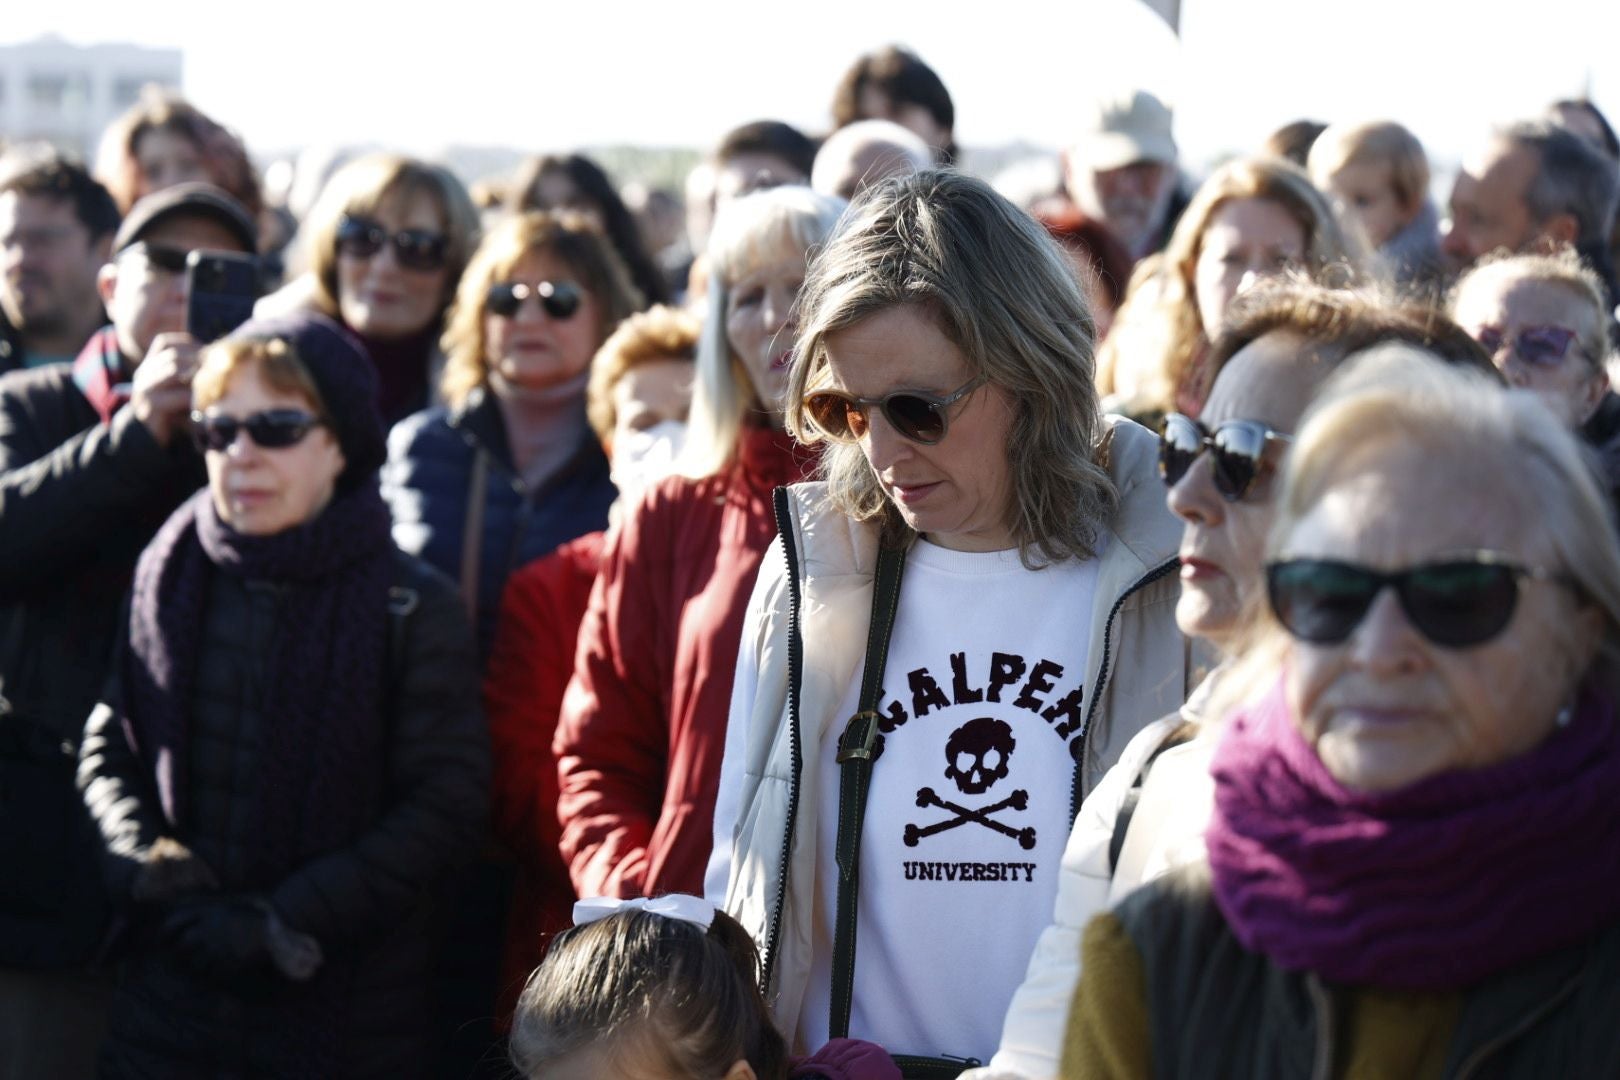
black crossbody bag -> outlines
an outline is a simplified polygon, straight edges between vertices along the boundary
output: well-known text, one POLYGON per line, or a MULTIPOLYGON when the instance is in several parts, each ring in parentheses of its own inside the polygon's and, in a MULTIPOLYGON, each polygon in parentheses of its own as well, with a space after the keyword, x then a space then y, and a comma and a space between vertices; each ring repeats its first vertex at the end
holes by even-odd
MULTIPOLYGON (((847 1038, 852 1000, 856 943, 861 838, 873 764, 881 751, 877 709, 897 607, 905 554, 903 549, 880 545, 876 570, 871 618, 858 710, 839 738, 837 760, 840 770, 839 811, 836 844, 838 879, 828 1038, 847 1038)), ((907 1080, 950 1080, 966 1069, 982 1064, 977 1059, 896 1055, 892 1058, 907 1080)))

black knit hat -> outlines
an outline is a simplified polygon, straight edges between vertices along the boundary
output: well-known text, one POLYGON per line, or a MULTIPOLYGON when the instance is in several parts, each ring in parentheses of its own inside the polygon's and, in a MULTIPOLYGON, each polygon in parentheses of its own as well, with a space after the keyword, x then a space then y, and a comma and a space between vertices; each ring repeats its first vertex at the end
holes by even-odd
POLYGON ((372 361, 360 340, 328 317, 308 312, 249 320, 229 335, 229 340, 285 341, 309 372, 321 396, 329 422, 343 452, 346 464, 337 486, 346 491, 372 478, 386 459, 386 430, 378 405, 379 385, 372 361))

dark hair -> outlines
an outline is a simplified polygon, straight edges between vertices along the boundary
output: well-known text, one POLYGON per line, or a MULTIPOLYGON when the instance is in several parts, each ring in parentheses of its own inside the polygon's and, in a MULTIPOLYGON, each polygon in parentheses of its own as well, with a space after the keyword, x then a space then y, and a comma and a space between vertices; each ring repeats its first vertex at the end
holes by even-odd
MULTIPOLYGON (((859 57, 843 75, 835 91, 832 106, 834 126, 840 128, 859 120, 869 118, 861 109, 861 98, 868 87, 878 90, 896 104, 914 104, 925 108, 940 127, 950 133, 954 128, 954 106, 949 93, 937 73, 912 52, 899 46, 892 45, 859 57)), ((954 139, 942 150, 940 164, 949 164, 956 159, 957 148, 954 139)))
POLYGON ((1219 373, 1235 354, 1271 332, 1288 332, 1304 338, 1313 348, 1317 360, 1332 366, 1353 354, 1376 345, 1397 342, 1421 347, 1451 366, 1472 369, 1500 386, 1503 379, 1482 347, 1448 316, 1431 304, 1394 295, 1371 286, 1335 288, 1318 284, 1302 277, 1292 276, 1260 282, 1233 301, 1224 330, 1212 345, 1205 369, 1203 396, 1207 397, 1219 373))
POLYGON ((1620 139, 1611 123, 1600 109, 1591 100, 1582 98, 1556 100, 1548 109, 1549 118, 1557 122, 1561 110, 1571 110, 1584 112, 1593 119, 1600 129, 1602 142, 1607 153, 1613 159, 1620 160, 1620 139))
POLYGON ((803 175, 807 184, 812 171, 818 145, 795 127, 779 121, 759 120, 736 127, 725 135, 714 154, 715 161, 723 165, 734 157, 750 153, 768 154, 781 158, 803 175))
POLYGON ((1539 169, 1524 197, 1533 222, 1541 223, 1560 213, 1569 213, 1576 218, 1578 232, 1574 244, 1583 254, 1605 245, 1615 213, 1617 190, 1620 185, 1616 162, 1605 157, 1600 150, 1578 135, 1548 120, 1518 122, 1499 131, 1500 138, 1534 151, 1539 159, 1539 169))
POLYGON ((1312 145, 1329 125, 1309 119, 1301 119, 1287 124, 1273 131, 1264 142, 1263 151, 1271 156, 1285 158, 1305 168, 1312 145))
POLYGON ((647 303, 660 303, 669 300, 669 289, 664 277, 645 249, 635 220, 605 171, 587 156, 575 154, 532 157, 519 168, 509 189, 508 206, 515 211, 577 209, 594 210, 600 217, 604 230, 647 303), (539 183, 547 174, 564 173, 589 206, 558 207, 545 205, 539 198, 539 183))
POLYGON ((76 218, 86 227, 92 239, 98 240, 116 232, 121 216, 111 195, 104 186, 91 177, 82 164, 53 149, 36 147, 16 147, 0 158, 0 194, 15 192, 19 194, 70 201, 76 218))
POLYGON ((758 984, 759 959, 753 940, 732 917, 717 911, 707 932, 698 924, 638 910, 626 910, 560 934, 523 989, 513 1020, 509 1047, 513 1064, 526 1077, 537 1077, 561 1058, 586 1049, 599 1049, 615 1061, 632 1061, 654 1076, 694 1079, 723 1076, 737 1060, 746 1060, 760 1080, 785 1080, 788 1070, 786 1042, 773 1025, 758 984))

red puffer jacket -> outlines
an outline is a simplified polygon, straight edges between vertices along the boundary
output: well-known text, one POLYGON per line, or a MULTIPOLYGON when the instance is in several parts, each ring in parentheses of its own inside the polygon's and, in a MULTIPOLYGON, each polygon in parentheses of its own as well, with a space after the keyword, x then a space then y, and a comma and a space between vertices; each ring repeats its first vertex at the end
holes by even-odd
POLYGON ((621 526, 610 533, 580 635, 573 680, 568 687, 554 745, 560 780, 561 851, 578 894, 632 897, 672 892, 701 893, 742 622, 763 554, 776 532, 771 495, 775 487, 802 480, 814 461, 782 432, 745 428, 734 464, 702 481, 672 476, 655 485, 621 526))
POLYGON ((572 674, 576 640, 602 556, 604 533, 594 531, 513 572, 504 589, 496 635, 485 674, 484 698, 493 749, 493 825, 497 838, 515 855, 518 871, 503 953, 501 1024, 509 1018, 528 974, 538 965, 552 936, 571 925, 574 891, 559 850, 557 769, 552 746, 564 693, 572 674))

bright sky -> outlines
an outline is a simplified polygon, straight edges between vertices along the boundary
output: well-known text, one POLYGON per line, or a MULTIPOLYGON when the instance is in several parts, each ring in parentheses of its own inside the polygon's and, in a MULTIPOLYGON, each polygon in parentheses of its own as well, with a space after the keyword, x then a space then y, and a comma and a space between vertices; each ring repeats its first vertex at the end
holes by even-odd
POLYGON ((1079 100, 1113 78, 1140 78, 1178 96, 1177 133, 1186 160, 1196 166, 1222 152, 1251 147, 1276 125, 1306 115, 1326 120, 1390 116, 1408 124, 1439 162, 1454 161, 1489 121, 1537 112, 1548 100, 1588 90, 1613 117, 1620 113, 1620 1, 1601 0, 1183 0, 1183 39, 1168 41, 1157 19, 1131 0, 994 0, 977 4, 826 0, 792 6, 745 0, 528 0, 437 4, 299 0, 231 6, 187 0, 9 3, 0 25, 0 44, 27 41, 49 31, 75 42, 118 41, 182 48, 186 90, 195 101, 262 151, 316 143, 375 142, 429 154, 447 144, 556 149, 607 143, 705 147, 736 122, 770 116, 819 130, 840 71, 860 52, 891 41, 909 45, 940 72, 958 105, 957 140, 968 146, 1023 140, 1055 148, 1067 142, 1079 100))

